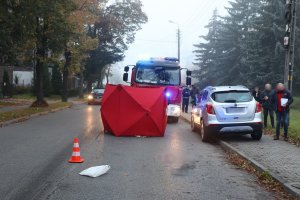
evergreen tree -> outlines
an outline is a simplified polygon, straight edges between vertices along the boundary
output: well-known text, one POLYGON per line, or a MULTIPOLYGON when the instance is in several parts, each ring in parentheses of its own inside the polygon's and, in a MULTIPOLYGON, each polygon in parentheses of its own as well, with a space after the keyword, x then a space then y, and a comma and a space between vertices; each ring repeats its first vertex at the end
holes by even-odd
MULTIPOLYGON (((268 82, 275 84, 283 81, 284 75, 285 50, 283 44, 283 40, 285 29, 285 18, 284 20, 285 5, 285 1, 265 0, 236 0, 228 2, 230 6, 226 8, 229 13, 224 17, 217 17, 216 10, 208 25, 208 35, 200 37, 207 42, 195 45, 196 50, 194 51, 196 55, 195 64, 199 67, 194 74, 203 85, 224 85, 243 84, 249 87, 258 85, 261 86, 268 82)), ((300 41, 296 39, 296 46, 295 53, 296 63, 300 63, 300 53, 299 49, 300 41)), ((300 86, 296 84, 300 81, 297 77, 300 71, 296 64, 294 69, 295 73, 294 86, 300 86)), ((297 36, 300 32, 300 29, 297 29, 297 36)), ((300 26, 299 20, 297 26, 300 26)))
POLYGON ((199 67, 199 69, 194 71, 193 76, 198 77, 201 82, 202 86, 209 85, 213 85, 218 84, 217 78, 212 79, 209 77, 217 77, 219 78, 221 70, 219 68, 219 57, 222 53, 220 50, 219 45, 220 35, 223 24, 218 15, 218 11, 214 9, 213 16, 209 23, 206 27, 208 30, 208 35, 199 37, 207 42, 194 45, 197 49, 194 52, 196 55, 195 63, 193 63, 199 67))
POLYGON ((12 91, 11 84, 8 72, 7 70, 4 70, 3 77, 2 90, 3 96, 10 96, 12 95, 12 91))

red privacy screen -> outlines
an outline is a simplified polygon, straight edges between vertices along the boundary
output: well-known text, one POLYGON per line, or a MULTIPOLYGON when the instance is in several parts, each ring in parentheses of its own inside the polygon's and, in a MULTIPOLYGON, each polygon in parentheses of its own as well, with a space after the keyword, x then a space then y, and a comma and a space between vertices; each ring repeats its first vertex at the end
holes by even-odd
POLYGON ((101 111, 102 121, 104 126, 104 130, 109 132, 116 136, 137 136, 160 137, 164 136, 167 122, 166 110, 167 106, 167 101, 164 93, 165 89, 163 87, 159 88, 139 88, 121 85, 106 85, 105 92, 102 101, 101 111))

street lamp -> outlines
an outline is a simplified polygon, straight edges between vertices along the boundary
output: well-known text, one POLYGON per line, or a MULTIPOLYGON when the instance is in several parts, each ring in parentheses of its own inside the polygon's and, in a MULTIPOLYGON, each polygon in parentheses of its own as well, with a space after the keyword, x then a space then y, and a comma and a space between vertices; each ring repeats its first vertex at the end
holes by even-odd
POLYGON ((178 60, 180 63, 180 47, 181 37, 181 33, 180 29, 179 24, 171 20, 169 20, 169 23, 175 24, 177 27, 177 32, 178 46, 178 60))

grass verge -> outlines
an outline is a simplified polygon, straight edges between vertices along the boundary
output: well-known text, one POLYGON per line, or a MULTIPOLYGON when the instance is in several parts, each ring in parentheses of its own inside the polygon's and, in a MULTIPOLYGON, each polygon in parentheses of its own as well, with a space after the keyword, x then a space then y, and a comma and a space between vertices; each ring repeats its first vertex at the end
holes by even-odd
POLYGON ((10 102, 0 101, 0 107, 3 106, 13 106, 17 104, 13 102, 10 102))
POLYGON ((31 108, 31 107, 13 111, 5 112, 0 113, 0 122, 3 122, 15 119, 24 117, 28 117, 31 115, 48 111, 51 111, 60 108, 71 106, 72 103, 66 102, 58 102, 56 103, 50 104, 49 107, 39 108, 31 108))
MULTIPOLYGON (((30 100, 34 101, 37 98, 34 95, 30 94, 16 94, 18 95, 13 95, 13 97, 11 98, 15 99, 30 100)), ((57 100, 61 100, 61 96, 57 95, 52 95, 48 97, 45 97, 45 100, 51 100, 55 101, 57 100)))

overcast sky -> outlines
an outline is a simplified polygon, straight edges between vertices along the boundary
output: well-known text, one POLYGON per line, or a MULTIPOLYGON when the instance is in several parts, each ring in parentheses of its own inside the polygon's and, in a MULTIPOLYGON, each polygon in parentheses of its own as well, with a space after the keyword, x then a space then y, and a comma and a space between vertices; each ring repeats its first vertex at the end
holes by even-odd
POLYGON ((176 36, 177 26, 168 22, 170 19, 178 24, 182 32, 181 49, 181 65, 184 67, 193 68, 192 64, 194 57, 193 51, 194 49, 193 44, 200 42, 199 36, 207 34, 207 29, 205 27, 212 16, 214 8, 218 8, 220 15, 224 15, 226 12, 224 8, 228 2, 227 0, 142 0, 144 5, 143 9, 146 13, 148 17, 148 23, 143 25, 143 29, 137 32, 135 42, 131 44, 129 50, 126 52, 124 61, 116 64, 113 68, 113 72, 114 76, 112 81, 116 83, 121 77, 123 69, 123 66, 135 64, 137 60, 144 58, 155 57, 177 57, 177 40, 176 36))

